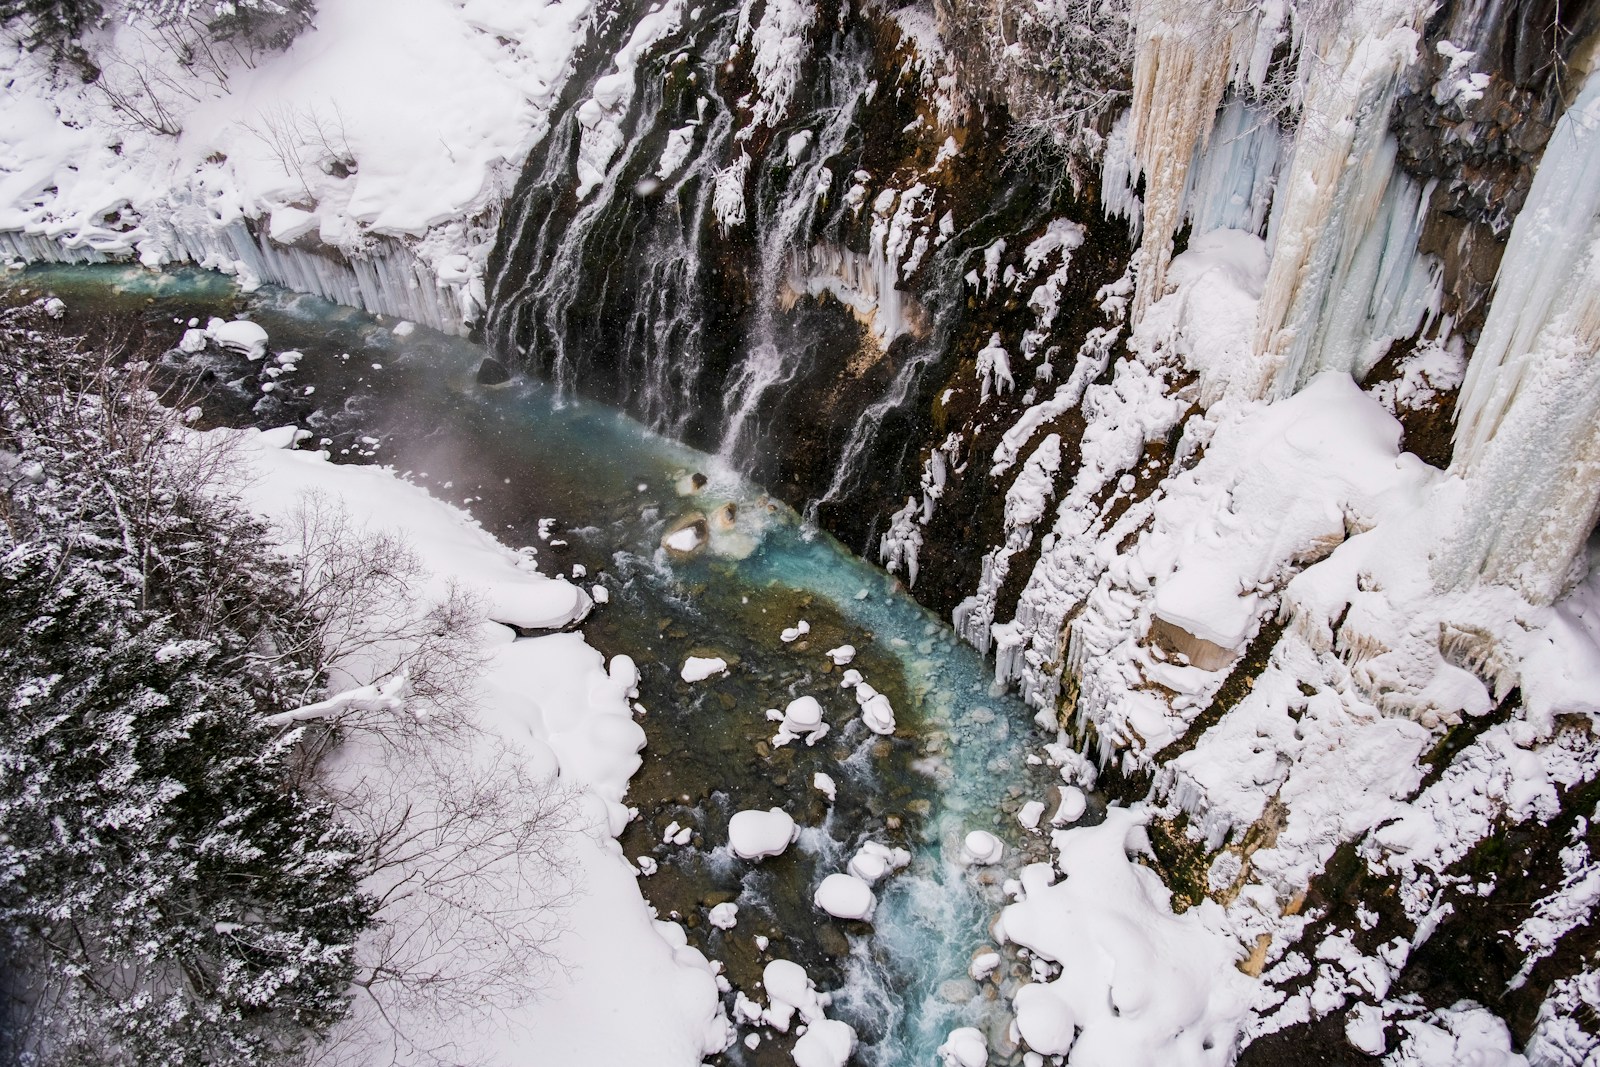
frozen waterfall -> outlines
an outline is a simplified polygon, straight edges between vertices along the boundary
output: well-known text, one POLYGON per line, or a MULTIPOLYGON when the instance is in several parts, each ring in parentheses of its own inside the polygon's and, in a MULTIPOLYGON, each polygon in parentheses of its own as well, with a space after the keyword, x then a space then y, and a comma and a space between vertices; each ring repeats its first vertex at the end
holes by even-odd
POLYGON ((1454 469, 1467 483, 1466 519, 1434 563, 1435 581, 1444 587, 1466 585, 1479 578, 1514 586, 1535 603, 1551 603, 1570 587, 1600 507, 1600 240, 1600 76, 1591 73, 1580 96, 1559 122, 1533 181, 1528 200, 1513 226, 1497 279, 1495 295, 1459 399, 1454 469))

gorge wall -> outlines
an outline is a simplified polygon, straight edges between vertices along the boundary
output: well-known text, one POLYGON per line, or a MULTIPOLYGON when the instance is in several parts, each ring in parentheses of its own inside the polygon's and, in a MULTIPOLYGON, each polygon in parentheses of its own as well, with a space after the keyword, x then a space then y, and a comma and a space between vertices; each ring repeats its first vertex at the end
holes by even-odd
POLYGON ((878 558, 960 631, 1034 707, 1065 778, 1153 804, 1150 858, 1182 907, 1208 900, 1224 912, 1245 972, 1264 979, 1244 1061, 1266 1063, 1313 1045, 1337 1061, 1408 1055, 1426 1037, 1477 1025, 1465 1001, 1489 1006, 1536 1062, 1579 1063, 1594 1045, 1589 823, 1599 704, 1580 681, 1596 640, 1588 548, 1600 492, 1596 311, 1600 82, 1591 77, 1600 4, 1363 2, 1235 7, 1220 4, 862 5, 769 0, 693 7, 670 0, 613 21, 580 62, 552 131, 530 157, 489 264, 484 338, 505 360, 727 458, 862 553, 878 558))

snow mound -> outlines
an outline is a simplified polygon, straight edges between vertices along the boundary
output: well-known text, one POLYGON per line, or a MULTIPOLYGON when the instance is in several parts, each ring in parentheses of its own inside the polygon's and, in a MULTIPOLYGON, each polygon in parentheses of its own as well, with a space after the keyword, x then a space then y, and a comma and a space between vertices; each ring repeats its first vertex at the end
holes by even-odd
POLYGON ((798 835, 798 830, 792 817, 781 809, 773 808, 766 810, 746 810, 735 813, 729 821, 729 844, 733 853, 743 859, 754 860, 782 854, 798 835))
POLYGON ((814 902, 820 909, 837 918, 865 921, 870 921, 876 908, 876 898, 868 882, 852 874, 835 873, 826 877, 814 894, 814 902))
POLYGON ((728 668, 726 661, 718 657, 701 657, 689 656, 680 671, 682 681, 693 683, 726 673, 728 668))
POLYGON ((1057 832, 1055 839, 1063 880, 1053 885, 1054 869, 1038 863, 1022 871, 1023 899, 1005 908, 999 922, 1006 938, 1063 967, 1055 980, 1022 986, 1015 998, 1019 1030, 1032 1049, 1045 1054, 1070 1054, 1074 1062, 1115 1063, 1129 1067, 1227 1067, 1236 1053, 1236 1036, 1252 999, 1253 983, 1234 968, 1237 945, 1211 929, 1222 925, 1221 909, 1208 899, 1179 917, 1170 910, 1170 894, 1153 871, 1130 862, 1127 852, 1146 848, 1144 809, 1112 808, 1099 826, 1057 832))

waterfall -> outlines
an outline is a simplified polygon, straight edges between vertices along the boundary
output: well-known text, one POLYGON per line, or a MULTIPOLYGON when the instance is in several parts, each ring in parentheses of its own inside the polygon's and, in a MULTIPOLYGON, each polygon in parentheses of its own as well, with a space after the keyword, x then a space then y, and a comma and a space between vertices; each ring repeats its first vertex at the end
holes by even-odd
POLYGON ((1145 0, 1135 8, 1136 46, 1133 101, 1126 143, 1133 165, 1128 174, 1128 185, 1142 172, 1145 183, 1142 220, 1143 248, 1131 321, 1136 326, 1147 307, 1162 295, 1172 252, 1172 239, 1181 219, 1190 164, 1198 148, 1203 148, 1225 90, 1240 61, 1239 51, 1254 42, 1253 24, 1247 32, 1217 4, 1145 0))
POLYGON ((690 436, 706 349, 699 319, 714 173, 732 133, 733 117, 708 85, 715 77, 706 64, 689 61, 696 52, 726 54, 734 32, 729 14, 679 18, 680 3, 644 20, 615 54, 598 41, 569 84, 560 117, 523 170, 490 269, 486 340, 500 355, 550 380, 568 398, 581 386, 628 409, 656 430, 679 438, 690 436), (690 38, 679 62, 662 71, 652 61, 659 49, 681 32, 690 38))
POLYGON ((1191 225, 1193 238, 1220 228, 1240 229, 1260 236, 1266 224, 1279 168, 1284 153, 1283 136, 1276 118, 1269 110, 1251 105, 1236 97, 1219 112, 1215 126, 1190 167, 1183 196, 1183 215, 1191 225))
POLYGON ((1600 75, 1590 74, 1578 98, 1560 120, 1509 237, 1488 316, 1472 357, 1458 405, 1453 470, 1467 482, 1464 518, 1434 564, 1435 582, 1445 587, 1466 585, 1480 578, 1514 586, 1535 603, 1552 603, 1580 576, 1573 570, 1600 510, 1600 230, 1600 75))
MULTIPOLYGON (((846 146, 862 96, 869 90, 864 69, 851 63, 825 63, 829 76, 824 83, 827 100, 815 113, 821 117, 821 132, 789 143, 790 166, 785 174, 765 168, 757 202, 778 202, 776 218, 762 227, 754 322, 747 341, 748 353, 736 368, 724 394, 721 455, 733 459, 762 443, 755 417, 769 391, 791 381, 805 352, 797 346, 781 345, 776 328, 784 291, 845 290, 856 296, 852 306, 867 312, 899 304, 893 269, 885 280, 881 240, 874 240, 868 272, 861 272, 858 258, 846 251, 806 256, 803 251, 833 179, 829 165, 846 146), (832 277, 841 280, 838 287, 828 284, 832 277), (799 262, 806 269, 791 269, 799 262)), ((884 317, 885 328, 900 317, 892 312, 884 317)))

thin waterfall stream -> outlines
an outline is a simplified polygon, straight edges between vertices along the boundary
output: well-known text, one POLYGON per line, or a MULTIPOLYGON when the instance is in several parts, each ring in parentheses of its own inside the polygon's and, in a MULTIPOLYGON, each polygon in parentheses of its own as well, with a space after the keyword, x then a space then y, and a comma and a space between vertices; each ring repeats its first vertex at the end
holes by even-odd
MULTIPOLYGON (((853 1025, 863 1039, 858 1061, 886 1067, 931 1063, 950 1028, 969 1024, 1002 1034, 1008 1021, 996 984, 968 978, 968 960, 989 941, 988 924, 1003 902, 1002 883, 1024 863, 1046 859, 1044 837, 1023 832, 1012 812, 1019 797, 1040 792, 1054 772, 1024 755, 1032 714, 1011 696, 994 693, 982 658, 878 569, 865 563, 717 458, 671 441, 606 405, 564 398, 556 386, 524 380, 495 388, 475 383, 482 347, 421 328, 400 333, 362 313, 268 287, 247 295, 222 276, 195 269, 163 274, 122 267, 33 268, 5 281, 5 299, 58 294, 77 315, 136 315, 174 344, 188 318, 243 313, 266 328, 276 350, 304 352, 289 381, 264 394, 243 357, 168 352, 163 365, 197 392, 209 424, 305 426, 338 461, 387 463, 461 507, 508 545, 530 545, 547 571, 568 574, 576 564, 611 593, 583 630, 605 654, 628 653, 645 668, 641 697, 649 745, 628 799, 640 812, 621 840, 629 859, 654 859, 657 871, 640 886, 660 912, 685 920, 696 943, 725 966, 733 988, 755 995, 764 961, 793 958, 836 998, 829 1013, 853 1025), (833 920, 811 903, 812 892, 866 840, 909 849, 911 867, 878 886, 880 902, 871 924, 833 920), (762 864, 734 859, 726 847, 728 818, 737 810, 773 806, 788 809, 803 829, 798 847, 762 864), (890 738, 867 731, 825 650, 847 642, 859 650, 853 665, 893 702, 899 725, 890 738), (833 732, 816 746, 773 747, 765 711, 801 695, 817 697, 833 732), (730 516, 697 558, 672 560, 659 544, 673 521, 694 513, 730 516), (963 838, 972 829, 990 830, 1007 844, 1003 865, 971 868, 960 861, 963 838), (691 654, 717 654, 733 665, 727 677, 689 686, 677 670, 691 654), (703 921, 708 902, 738 902, 738 928, 724 932, 703 921), (693 844, 679 848, 661 841, 668 820, 693 828, 693 844), (837 800, 827 803, 811 783, 819 771, 837 782, 837 800), (785 644, 778 634, 804 618, 812 628, 803 640, 785 644)), ((736 1045, 723 1056, 731 1064, 788 1063, 780 1041, 736 1045)))

